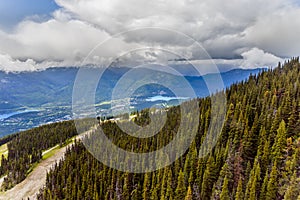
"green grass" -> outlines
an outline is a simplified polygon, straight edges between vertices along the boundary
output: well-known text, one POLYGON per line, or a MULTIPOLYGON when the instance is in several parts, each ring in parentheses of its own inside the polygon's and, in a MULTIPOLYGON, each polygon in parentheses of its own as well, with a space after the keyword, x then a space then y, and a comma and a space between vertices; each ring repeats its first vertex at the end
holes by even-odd
MULTIPOLYGON (((43 155, 41 160, 39 161, 45 160, 49 158, 55 154, 57 150, 58 150, 63 147, 60 147, 58 144, 56 147, 52 149, 48 152, 43 155)), ((39 164, 39 162, 35 162, 30 168, 27 172, 27 175, 31 173, 39 164)))
MULTIPOLYGON (((74 137, 67 139, 65 143, 62 146, 58 145, 54 148, 50 150, 50 151, 46 153, 42 156, 42 160, 45 160, 49 158, 54 155, 57 151, 58 150, 66 146, 71 143, 73 143, 76 137, 75 135, 74 137)), ((34 163, 27 172, 27 174, 28 174, 33 171, 35 167, 37 167, 39 163, 34 163)))
POLYGON ((34 169, 34 168, 38 166, 39 163, 35 162, 37 163, 32 164, 30 168, 28 169, 27 174, 26 176, 31 173, 34 169))
POLYGON ((5 145, 4 143, 1 147, 0 145, 0 163, 2 159, 2 156, 3 154, 6 159, 8 155, 7 142, 5 145))
POLYGON ((42 156, 42 160, 44 160, 54 155, 56 151, 56 150, 60 149, 60 146, 57 146, 50 151, 46 153, 42 156))

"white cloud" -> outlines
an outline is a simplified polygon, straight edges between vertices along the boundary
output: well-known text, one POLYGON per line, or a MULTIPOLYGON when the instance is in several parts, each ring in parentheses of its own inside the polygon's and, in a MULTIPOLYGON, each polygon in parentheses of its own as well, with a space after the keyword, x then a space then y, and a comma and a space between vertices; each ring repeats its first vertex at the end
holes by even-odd
POLYGON ((300 56, 300 38, 299 40, 300 33, 300 8, 289 7, 289 8, 272 13, 264 17, 259 18, 257 22, 252 26, 248 28, 245 32, 247 40, 254 45, 267 51, 282 57, 300 56))
POLYGON ((36 63, 31 59, 25 60, 27 61, 21 62, 22 61, 12 59, 9 55, 1 55, 0 53, 0 70, 5 71, 16 71, 16 72, 20 71, 24 71, 24 69, 27 71, 32 71, 36 70, 35 65, 36 63))
MULTIPOLYGON (((179 31, 192 37, 202 44, 211 56, 218 61, 226 59, 234 59, 230 63, 252 67, 276 63, 282 57, 288 57, 300 55, 300 42, 299 38, 300 32, 300 8, 293 4, 293 0, 256 0, 250 1, 230 0, 205 0, 201 1, 193 0, 159 0, 155 1, 141 0, 55 0, 62 7, 53 13, 51 19, 44 19, 38 20, 34 17, 30 17, 21 22, 11 33, 0 31, 0 63, 1 69, 10 70, 30 70, 49 66, 80 65, 84 59, 96 45, 115 34, 132 29, 143 27, 159 27, 179 31)), ((194 60, 203 59, 191 46, 180 38, 162 31, 147 32, 146 28, 142 34, 133 33, 113 39, 112 45, 100 47, 88 62, 97 63, 112 60, 116 52, 123 52, 130 49, 145 46, 164 48, 180 52, 194 60)), ((154 59, 155 51, 146 53, 146 59, 154 59)), ((135 55, 130 59, 144 59, 141 55, 135 55)))
POLYGON ((263 51, 263 50, 255 48, 254 48, 250 50, 242 53, 243 59, 241 65, 242 67, 247 68, 253 68, 266 67, 270 67, 277 66, 278 62, 282 62, 284 60, 281 58, 277 57, 272 54, 263 51))
POLYGON ((24 59, 31 58, 37 61, 49 60, 66 60, 70 59, 75 60, 82 54, 86 54, 95 44, 100 42, 109 37, 109 35, 102 31, 84 22, 77 20, 72 20, 66 21, 55 18, 48 21, 40 23, 29 21, 24 21, 20 24, 18 26, 12 34, 6 35, 2 34, 0 35, 1 39, 6 40, 7 45, 0 45, 0 52, 4 52, 10 55, 14 58, 24 59))

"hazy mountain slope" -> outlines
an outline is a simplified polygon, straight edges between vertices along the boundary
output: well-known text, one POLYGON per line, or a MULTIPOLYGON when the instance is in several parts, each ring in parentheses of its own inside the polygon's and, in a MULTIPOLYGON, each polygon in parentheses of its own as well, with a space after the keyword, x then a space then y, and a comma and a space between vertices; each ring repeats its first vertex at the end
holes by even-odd
MULTIPOLYGON (((73 86, 76 75, 79 68, 52 68, 44 71, 16 73, 5 73, 0 71, 0 136, 21 130, 31 128, 38 125, 61 120, 66 120, 71 118, 71 106, 73 86)), ((122 75, 127 72, 130 68, 120 67, 111 67, 103 75, 96 92, 96 103, 110 100, 113 88, 122 75)), ((136 105, 136 109, 148 107, 157 102, 145 102, 145 98, 164 93, 167 96, 174 95, 167 89, 157 85, 148 85, 141 88, 133 95, 140 98, 136 105)), ((226 87, 230 86, 232 83, 244 80, 250 75, 250 73, 254 74, 258 73, 259 69, 249 70, 236 69, 231 71, 222 73, 223 80, 226 87)), ((194 89, 197 96, 201 97, 209 95, 202 77, 188 76, 186 78, 194 89)), ((181 89, 180 79, 176 75, 164 74, 165 80, 168 80, 169 84, 181 89)), ((148 69, 140 69, 138 72, 138 77, 150 79, 156 73, 148 69)), ((214 79, 215 74, 208 74, 208 78, 214 79)), ((106 110, 110 105, 106 105, 101 108, 106 110)))

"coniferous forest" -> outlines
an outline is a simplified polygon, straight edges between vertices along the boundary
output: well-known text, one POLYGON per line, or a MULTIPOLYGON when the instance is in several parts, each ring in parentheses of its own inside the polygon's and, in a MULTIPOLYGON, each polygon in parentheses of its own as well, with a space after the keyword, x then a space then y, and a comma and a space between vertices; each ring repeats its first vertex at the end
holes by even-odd
POLYGON ((15 185, 25 179, 33 165, 39 162, 42 158, 42 151, 46 150, 57 145, 63 145, 66 140, 78 134, 73 121, 65 121, 63 122, 53 123, 22 132, 6 137, 2 140, 5 142, 9 141, 7 144, 8 154, 7 158, 2 154, 0 170, 0 176, 5 175, 4 181, 0 189, 6 190, 13 187, 15 185))
MULTIPOLYGON (((198 157, 198 151, 207 131, 210 114, 210 98, 198 99, 201 113, 199 117, 199 126, 197 136, 186 153, 171 165, 154 172, 139 174, 121 172, 103 165, 88 152, 81 141, 77 141, 65 154, 65 159, 56 164, 48 174, 45 187, 41 189, 37 199, 120 199, 128 200, 147 199, 151 200, 160 199, 191 200, 195 199, 248 200, 269 200, 278 199, 295 200, 300 199, 300 69, 299 58, 294 58, 283 65, 279 64, 277 68, 262 72, 258 75, 250 76, 247 81, 235 84, 226 90, 227 102, 227 108, 226 121, 222 130, 221 136, 210 154, 204 157, 198 157)), ((115 122, 106 122, 101 125, 106 135, 117 145, 125 149, 133 149, 138 152, 146 152, 162 147, 171 140, 178 125, 179 107, 174 107, 168 110, 168 119, 166 125, 156 136, 149 139, 139 140, 124 133, 119 129, 115 122)), ((141 125, 149 123, 146 110, 139 113, 135 122, 141 125)))

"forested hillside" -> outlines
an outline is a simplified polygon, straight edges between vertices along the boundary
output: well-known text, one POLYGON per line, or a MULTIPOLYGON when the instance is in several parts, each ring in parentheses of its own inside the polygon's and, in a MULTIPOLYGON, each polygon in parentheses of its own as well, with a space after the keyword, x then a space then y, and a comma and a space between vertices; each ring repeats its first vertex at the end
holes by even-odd
MULTIPOLYGON (((226 92, 228 109, 225 124, 217 144, 209 155, 202 158, 197 155, 202 141, 206 135, 210 114, 210 98, 198 99, 200 109, 198 134, 186 154, 169 166, 154 172, 142 174, 125 173, 106 167, 94 158, 85 148, 81 142, 76 143, 66 152, 65 160, 59 162, 48 174, 45 188, 41 189, 38 199, 120 199, 128 200, 145 199, 173 199, 177 200, 208 199, 264 200, 283 199, 295 200, 300 199, 300 71, 299 58, 294 58, 283 66, 279 65, 275 70, 263 72, 256 76, 251 76, 248 81, 232 85, 226 92)), ((179 117, 179 107, 174 107, 168 111, 168 120, 164 128, 155 137, 141 140, 128 136, 120 130, 114 122, 107 122, 102 125, 103 130, 114 143, 125 149, 133 149, 138 152, 147 152, 162 147, 171 140, 178 126, 177 121, 179 117)), ((139 118, 139 124, 147 123, 147 116, 142 113, 139 118)))
POLYGON ((0 176, 6 175, 6 176, 2 185, 1 188, 5 190, 10 188, 25 179, 31 167, 42 159, 42 151, 46 150, 58 144, 62 145, 66 140, 76 135, 77 133, 75 126, 73 121, 63 121, 65 122, 60 122, 42 126, 10 136, 5 137, 2 142, 7 142, 8 154, 6 158, 3 154, 1 160, 0 172, 0 176))

